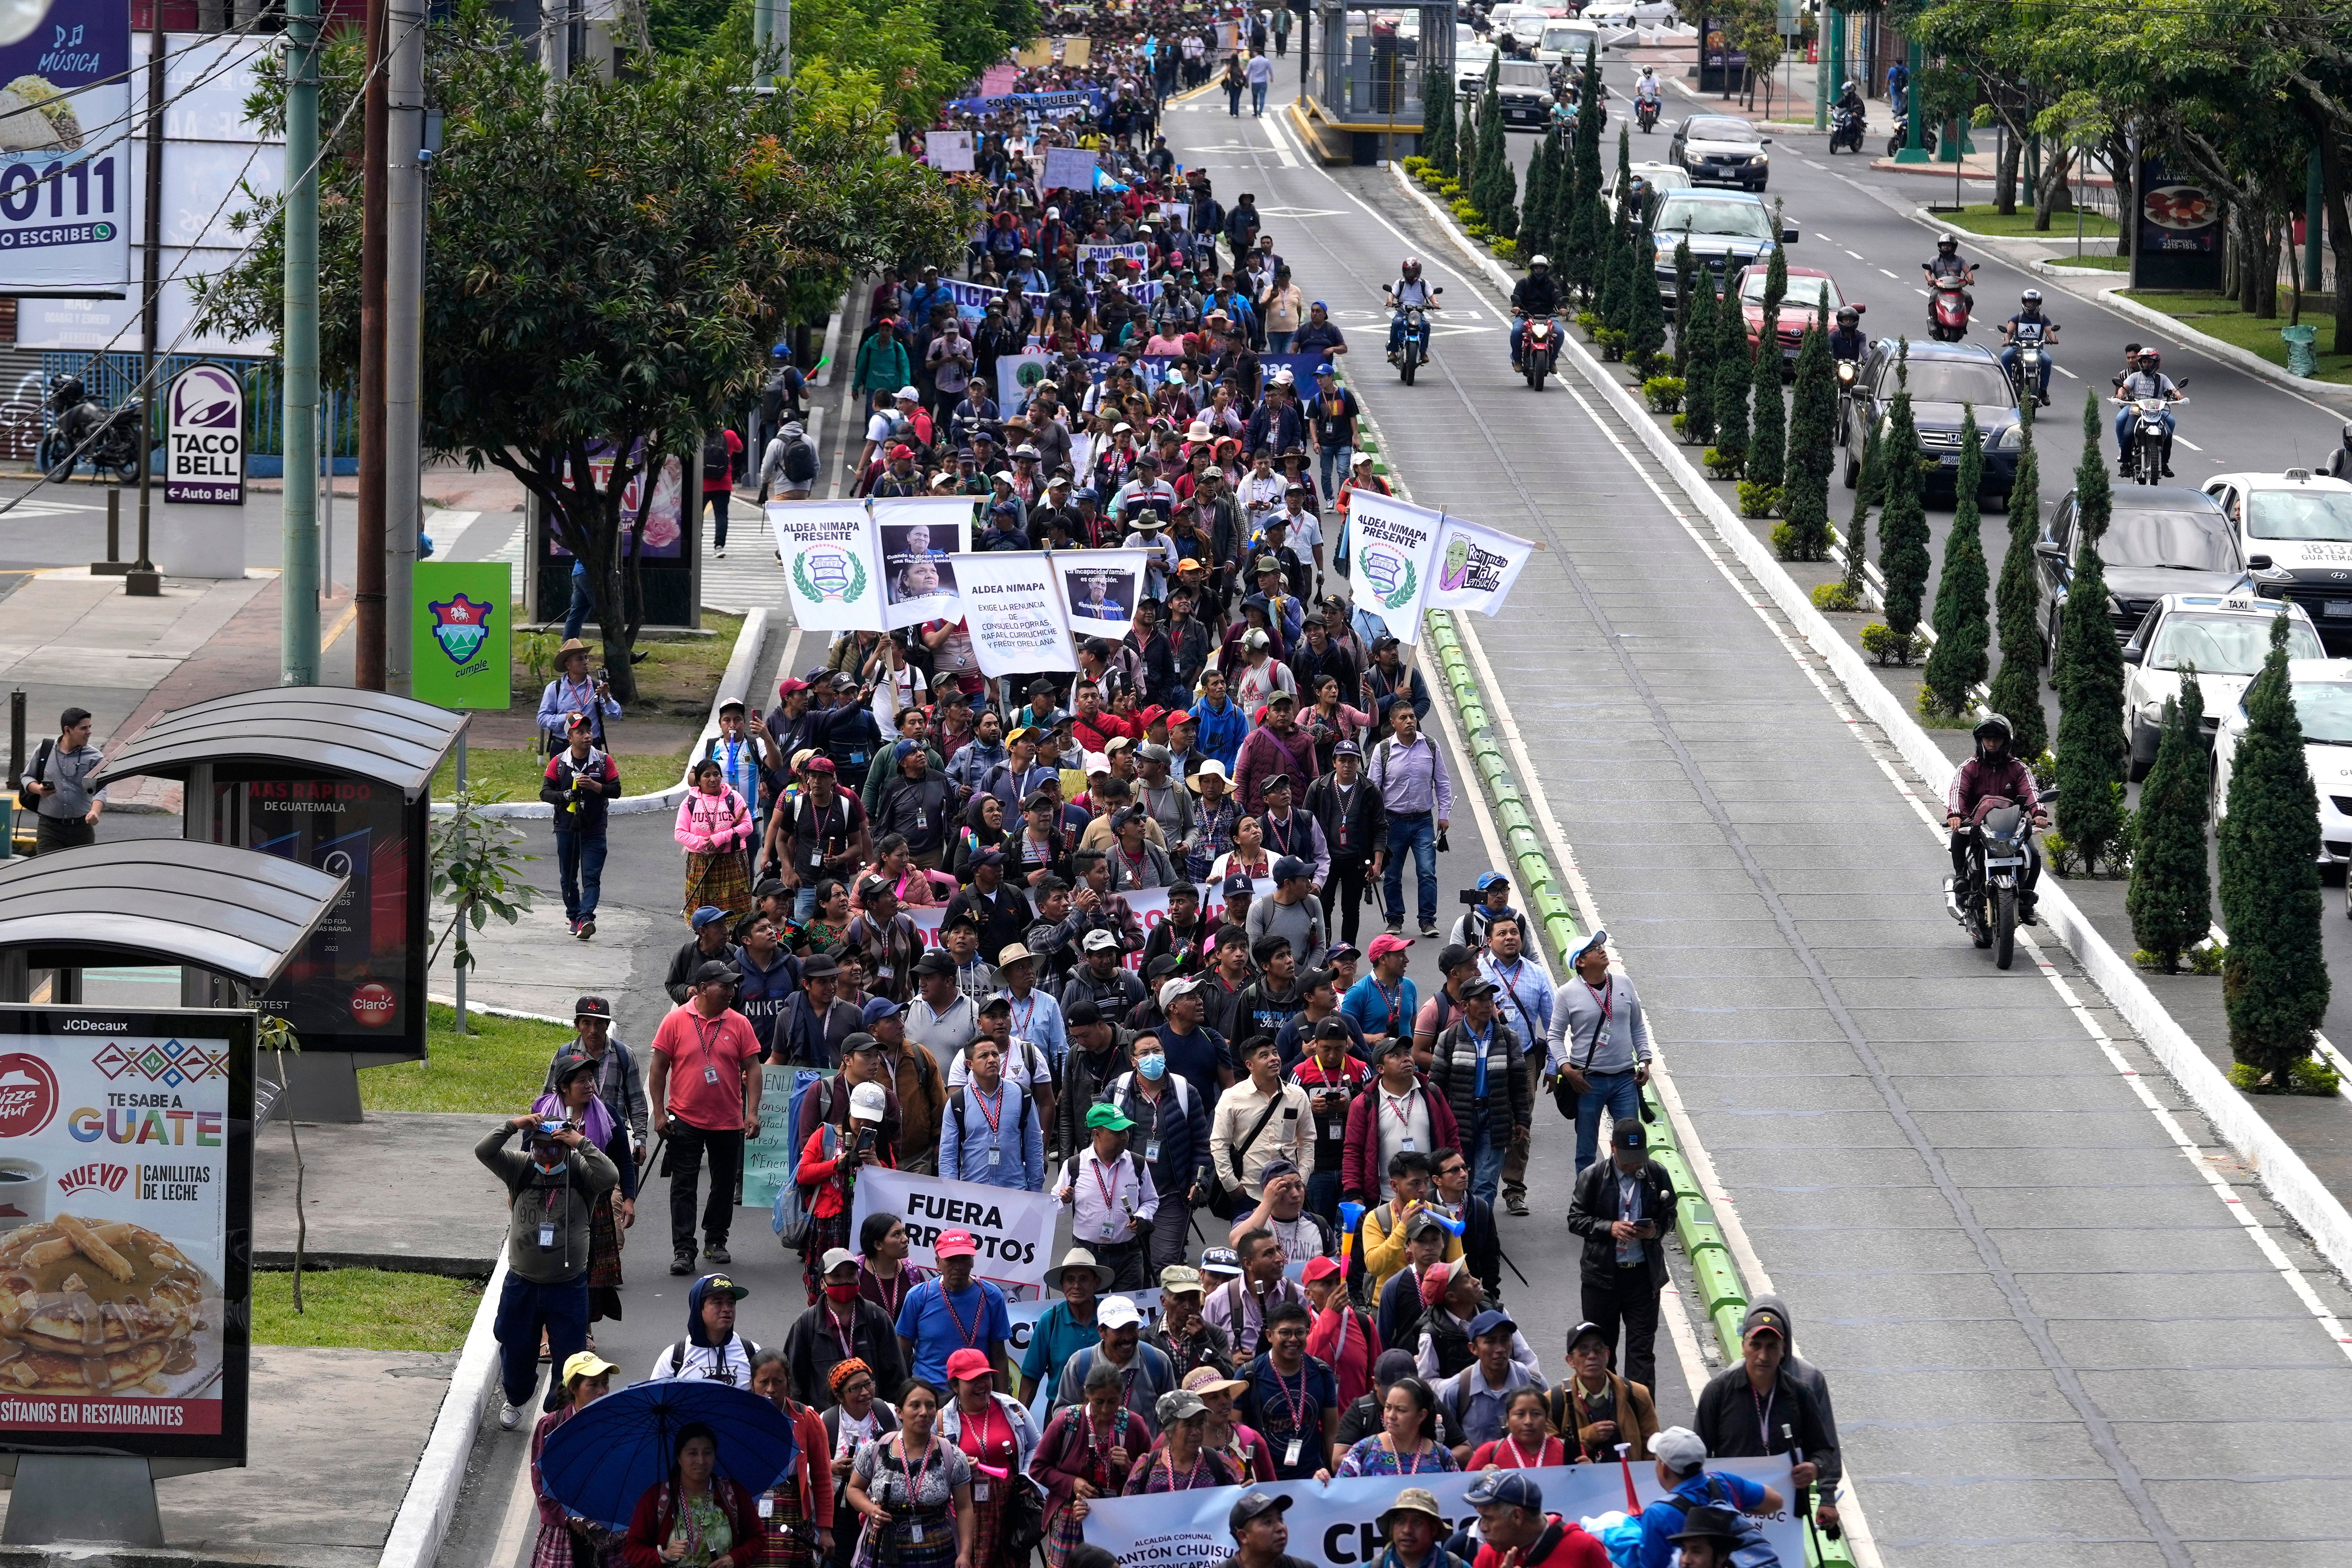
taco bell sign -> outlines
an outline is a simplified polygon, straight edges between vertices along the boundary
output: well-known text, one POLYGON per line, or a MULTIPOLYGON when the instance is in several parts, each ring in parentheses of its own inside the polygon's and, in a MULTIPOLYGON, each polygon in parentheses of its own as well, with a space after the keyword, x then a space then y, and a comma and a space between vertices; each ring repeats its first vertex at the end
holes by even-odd
POLYGON ((215 363, 200 363, 184 370, 172 381, 167 399, 165 497, 166 502, 239 506, 244 503, 246 397, 241 379, 234 372, 215 363))

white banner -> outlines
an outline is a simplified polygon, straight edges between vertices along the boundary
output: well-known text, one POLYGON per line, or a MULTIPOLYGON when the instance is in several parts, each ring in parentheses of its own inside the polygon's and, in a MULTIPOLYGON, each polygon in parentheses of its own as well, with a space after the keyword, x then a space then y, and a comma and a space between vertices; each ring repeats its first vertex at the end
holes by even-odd
POLYGON ((1444 518, 1434 555, 1435 572, 1422 607, 1497 615, 1518 575, 1536 548, 1532 542, 1447 514, 1444 518))
POLYGON ((1042 176, 1039 181, 1040 192, 1065 188, 1089 192, 1093 187, 1099 164, 1097 153, 1093 149, 1052 147, 1045 150, 1042 176))
POLYGON ((1132 242, 1129 243, 1081 243, 1076 247, 1076 256, 1081 270, 1090 259, 1107 271, 1110 263, 1117 261, 1131 261, 1138 268, 1148 268, 1151 258, 1151 247, 1148 243, 1132 242))
POLYGON ((933 1245, 943 1231, 961 1228, 973 1236, 979 1250, 973 1272, 1011 1292, 1018 1288, 1041 1291, 1054 1238, 1058 1205, 1049 1195, 868 1166, 859 1173, 849 1235, 858 1236, 868 1215, 884 1212, 902 1217, 908 1232, 911 1260, 926 1268, 937 1268, 933 1245))
POLYGON ((949 565, 961 585, 962 612, 981 671, 989 677, 1077 669, 1052 554, 1045 552, 994 552, 958 555, 949 565))
MULTIPOLYGON (((1086 1542, 1112 1552, 1123 1568, 1170 1568, 1223 1561, 1235 1550, 1228 1518, 1242 1488, 1205 1488, 1192 1491, 1093 1500, 1084 1525, 1086 1542)), ((1393 1503, 1401 1484, 1396 1477, 1257 1484, 1247 1489, 1293 1499, 1286 1516, 1289 1556, 1314 1568, 1360 1568, 1380 1559, 1386 1542, 1377 1521, 1393 1503)), ((1523 1472, 1541 1489, 1544 1510, 1574 1521, 1627 1512, 1626 1469, 1617 1464, 1544 1468, 1523 1472)), ((1415 1476, 1412 1483, 1432 1491, 1450 1528, 1458 1522, 1475 1522, 1475 1510, 1463 1500, 1479 1476, 1450 1471, 1415 1476)), ((1784 1568, 1801 1568, 1805 1562, 1804 1523, 1785 1510, 1759 1521, 1784 1568)), ((1709 1461, 1708 1469, 1740 1475, 1790 1493, 1789 1464, 1782 1458, 1709 1461)), ((1644 1506, 1663 1497, 1653 1464, 1642 1463, 1630 1468, 1636 1495, 1644 1506)))
POLYGON ((1066 552, 1054 558, 1070 630, 1080 637, 1123 637, 1130 629, 1134 607, 1147 591, 1147 564, 1154 552, 1119 549, 1066 552))
POLYGON ((975 498, 968 497, 881 498, 871 502, 877 548, 881 568, 885 627, 895 630, 935 619, 956 620, 963 616, 952 557, 970 549, 975 498))
POLYGON ((1445 520, 1442 513, 1366 490, 1356 490, 1349 497, 1350 567, 1349 580, 1352 603, 1382 617, 1392 635, 1408 643, 1417 642, 1421 625, 1420 611, 1433 575, 1436 534, 1445 520))
POLYGON ((929 132, 925 140, 926 157, 930 167, 940 172, 971 172, 975 167, 973 135, 970 131, 942 131, 929 132))
POLYGON ((881 571, 876 546, 872 518, 864 501, 770 501, 765 510, 778 547, 783 557, 793 623, 809 630, 885 629, 881 571))

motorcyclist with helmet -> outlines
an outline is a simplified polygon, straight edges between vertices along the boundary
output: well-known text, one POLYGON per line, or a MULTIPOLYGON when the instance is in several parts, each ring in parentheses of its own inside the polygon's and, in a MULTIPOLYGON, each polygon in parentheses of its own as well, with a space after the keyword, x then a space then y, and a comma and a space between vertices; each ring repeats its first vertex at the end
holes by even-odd
POLYGON ((1519 367, 1527 322, 1532 319, 1550 320, 1556 317, 1560 302, 1559 281, 1550 274, 1548 257, 1538 254, 1530 258, 1528 274, 1515 285, 1510 301, 1514 321, 1509 342, 1511 363, 1515 371, 1519 367))
POLYGON ((2339 447, 2332 452, 2324 471, 2327 477, 2338 479, 2352 479, 2352 421, 2347 421, 2342 427, 2339 447))
POLYGON ((2044 350, 2036 392, 2039 405, 2049 405, 2048 386, 2053 361, 2051 350, 2060 328, 2042 312, 2042 296, 2040 290, 2029 288, 2021 294, 2021 310, 2002 325, 2004 343, 2000 355, 2004 369, 2014 379, 2021 343, 2038 337, 2044 350))
POLYGON ((1400 280, 1384 288, 1384 297, 1393 310, 1388 344, 1388 358, 1393 363, 1402 351, 1407 308, 1415 306, 1433 311, 1442 309, 1433 289, 1422 276, 1422 265, 1416 257, 1408 256, 1402 261, 1400 280))
POLYGON ((1834 109, 1841 113, 1861 114, 1865 112, 1865 106, 1856 83, 1850 79, 1843 81, 1839 98, 1834 102, 1834 109))
POLYGON ((1861 310, 1853 304, 1842 305, 1836 314, 1836 323, 1828 336, 1828 344, 1833 360, 1859 361, 1866 352, 1867 339, 1860 327, 1861 310))
MULTIPOLYGON (((1947 233, 1937 240, 1936 256, 1923 265, 1923 271, 1931 289, 1942 279, 1956 279, 1964 283, 1972 283, 1977 264, 1963 261, 1958 255, 1957 237, 1947 233)), ((1963 299, 1969 311, 1973 315, 1974 302, 1972 293, 1964 292, 1963 299)), ((1935 322, 1933 298, 1931 293, 1928 318, 1931 326, 1935 322)))
MULTIPOLYGON (((2006 718, 1995 712, 1980 722, 1974 731, 1975 753, 1956 771, 1948 792, 1947 825, 1956 888, 1967 880, 1970 829, 1979 803, 1995 796, 2024 806, 2036 828, 2049 826, 2030 767, 2011 751, 2013 729, 2006 718)), ((2018 917, 2022 923, 2036 924, 2037 887, 2042 861, 2034 836, 2027 835, 2028 864, 2019 885, 2018 917)))
MULTIPOLYGON (((2119 451, 2119 469, 2124 478, 2130 475, 2131 423, 2137 416, 2131 403, 2143 398, 2160 398, 2168 405, 2182 396, 2178 385, 2161 372, 2160 353, 2150 346, 2141 350, 2133 371, 2116 380, 2116 395, 2125 404, 2117 409, 2115 427, 2119 451)), ((2159 416, 2163 436, 2159 462, 2162 477, 2174 477, 2170 463, 2176 419, 2168 406, 2159 416)))
POLYGON ((1638 102, 1659 103, 1661 97, 1661 89, 1653 67, 1646 65, 1642 68, 1641 74, 1635 84, 1634 96, 1638 102))

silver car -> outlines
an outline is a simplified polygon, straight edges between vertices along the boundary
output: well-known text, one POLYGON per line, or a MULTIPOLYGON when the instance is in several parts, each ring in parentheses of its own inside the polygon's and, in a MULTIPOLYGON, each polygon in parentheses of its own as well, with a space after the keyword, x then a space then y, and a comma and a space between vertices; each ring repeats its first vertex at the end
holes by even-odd
POLYGON ((1696 184, 1735 185, 1752 192, 1763 192, 1769 181, 1769 156, 1764 150, 1772 142, 1748 121, 1728 116, 1696 115, 1686 119, 1676 128, 1669 151, 1669 159, 1685 171, 1696 184))

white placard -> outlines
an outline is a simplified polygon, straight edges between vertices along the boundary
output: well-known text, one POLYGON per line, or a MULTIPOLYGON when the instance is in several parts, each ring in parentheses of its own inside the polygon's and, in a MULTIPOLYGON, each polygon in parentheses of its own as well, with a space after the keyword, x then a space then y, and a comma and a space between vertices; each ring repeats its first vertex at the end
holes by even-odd
POLYGON ((1536 548, 1532 542, 1450 515, 1445 515, 1433 556, 1432 579, 1422 608, 1479 612, 1491 616, 1498 614, 1517 578, 1536 548))
POLYGON ((925 144, 927 159, 930 167, 940 172, 970 172, 975 170, 975 156, 972 132, 969 131, 934 131, 927 136, 925 144))
POLYGON ((959 1228, 971 1234, 979 1248, 973 1273, 1007 1289, 1042 1290, 1044 1273, 1049 1266, 1058 1205, 1050 1195, 866 1165, 859 1171, 849 1235, 860 1235, 866 1217, 880 1212, 903 1218, 909 1240, 909 1259, 926 1269, 937 1269, 933 1245, 943 1231, 959 1228))
POLYGON ((961 586, 962 612, 982 673, 991 678, 1058 670, 1075 672, 1077 666, 1053 555, 1045 552, 978 552, 957 557, 951 564, 961 586))
POLYGON ((1130 630, 1135 605, 1147 591, 1147 568, 1153 552, 1122 549, 1063 552, 1055 558, 1071 632, 1079 637, 1123 637, 1130 630))
POLYGON ((1092 190, 1099 165, 1097 153, 1093 149, 1053 147, 1045 150, 1042 176, 1039 182, 1041 191, 1056 189, 1092 190))
POLYGON ((884 626, 893 630, 936 619, 957 620, 963 616, 953 557, 970 549, 976 497, 923 497, 882 499, 872 502, 884 603, 884 626))
POLYGON ((865 503, 858 501, 773 501, 765 508, 778 549, 783 556, 788 595, 795 625, 812 630, 884 630, 882 573, 876 546, 873 520, 865 503))
POLYGON ((1421 626, 1420 610, 1430 584, 1436 535, 1444 520, 1442 513, 1366 490, 1355 490, 1349 496, 1350 578, 1351 603, 1381 617, 1391 633, 1406 643, 1417 642, 1421 626))

